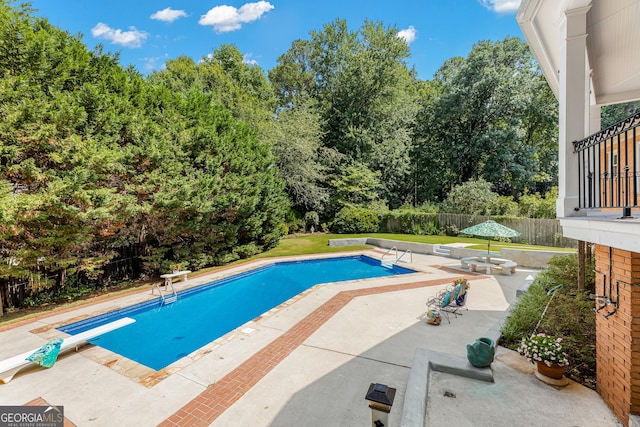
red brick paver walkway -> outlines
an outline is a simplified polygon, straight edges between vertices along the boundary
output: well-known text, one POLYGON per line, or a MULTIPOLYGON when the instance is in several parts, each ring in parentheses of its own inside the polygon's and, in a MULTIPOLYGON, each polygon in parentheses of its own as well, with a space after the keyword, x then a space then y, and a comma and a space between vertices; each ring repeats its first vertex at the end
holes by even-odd
MULTIPOLYGON (((41 397, 37 398, 24 404, 24 406, 52 406, 46 401, 41 397)), ((64 427, 75 427, 77 426, 65 417, 63 423, 64 427)), ((32 423, 15 423, 15 425, 29 425, 32 423)))
MULTIPOLYGON (((224 377, 210 386, 193 400, 185 405, 166 420, 159 425, 163 427, 181 426, 198 427, 208 426, 246 393, 317 330, 355 297, 420 288, 451 283, 452 278, 444 278, 434 280, 353 290, 340 292, 311 313, 282 335, 266 346, 224 377)), ((462 275, 468 279, 478 278, 478 275, 462 275)))

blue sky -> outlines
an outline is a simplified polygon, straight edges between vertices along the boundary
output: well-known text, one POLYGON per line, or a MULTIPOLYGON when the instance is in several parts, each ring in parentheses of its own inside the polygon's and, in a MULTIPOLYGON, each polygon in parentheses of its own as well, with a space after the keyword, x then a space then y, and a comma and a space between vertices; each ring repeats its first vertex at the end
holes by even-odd
POLYGON ((352 30, 358 29, 366 20, 379 21, 389 27, 394 26, 409 43, 411 51, 410 66, 415 66, 420 79, 429 80, 445 60, 454 56, 466 56, 474 44, 480 40, 500 40, 509 35, 523 38, 515 19, 515 12, 521 0, 326 0, 320 1, 298 0, 239 1, 225 0, 108 0, 30 0, 38 16, 46 17, 52 24, 75 35, 80 34, 90 49, 101 42, 106 51, 119 52, 122 65, 132 65, 143 74, 162 68, 165 61, 183 55, 189 56, 197 61, 223 44, 235 44, 248 62, 258 64, 266 72, 276 65, 278 56, 286 52, 295 39, 309 39, 309 31, 321 29, 337 18, 345 19, 352 30))

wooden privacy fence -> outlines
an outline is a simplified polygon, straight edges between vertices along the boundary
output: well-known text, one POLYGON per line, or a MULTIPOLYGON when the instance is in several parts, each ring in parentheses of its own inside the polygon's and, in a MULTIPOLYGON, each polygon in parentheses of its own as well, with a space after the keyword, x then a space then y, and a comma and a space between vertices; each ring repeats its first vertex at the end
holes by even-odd
MULTIPOLYGON (((448 226, 454 226, 459 230, 492 219, 501 224, 520 232, 522 236, 511 241, 557 247, 577 247, 577 240, 562 237, 562 229, 558 219, 497 217, 478 215, 469 215, 445 213, 440 213, 431 215, 417 216, 411 219, 414 224, 425 226, 437 219, 439 229, 443 229, 448 226), (422 222, 426 224, 418 224, 422 222)), ((390 232, 409 232, 406 228, 407 218, 400 219, 391 217, 387 217, 382 225, 383 230, 390 232)))

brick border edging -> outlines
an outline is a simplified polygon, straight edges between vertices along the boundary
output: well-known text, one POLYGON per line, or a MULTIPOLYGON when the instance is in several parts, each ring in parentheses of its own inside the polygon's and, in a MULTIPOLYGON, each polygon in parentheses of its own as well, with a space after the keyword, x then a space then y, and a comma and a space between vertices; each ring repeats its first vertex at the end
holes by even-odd
MULTIPOLYGON (((45 400, 41 397, 38 397, 24 404, 23 406, 54 406, 52 405, 51 405, 45 400)), ((64 417, 64 419, 63 423, 64 427, 78 427, 74 423, 69 420, 68 418, 64 417)), ((19 424, 21 423, 17 423, 15 424, 19 424)))
MULTIPOLYGON (((455 277, 449 277, 440 279, 395 285, 389 285, 345 291, 341 291, 312 312, 287 331, 252 356, 239 366, 206 389, 190 402, 185 405, 159 425, 164 427, 181 426, 208 426, 238 400, 330 319, 356 297, 435 286, 450 283, 455 277)), ((461 275, 468 279, 478 278, 478 275, 467 275, 461 275)))

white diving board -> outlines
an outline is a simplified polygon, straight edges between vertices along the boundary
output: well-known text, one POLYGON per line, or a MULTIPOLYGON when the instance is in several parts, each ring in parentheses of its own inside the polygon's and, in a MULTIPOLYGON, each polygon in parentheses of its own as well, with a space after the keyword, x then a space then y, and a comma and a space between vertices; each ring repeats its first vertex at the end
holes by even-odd
MULTIPOLYGON (((86 342, 103 334, 125 326, 135 322, 135 319, 127 317, 111 322, 66 338, 63 341, 60 348, 60 353, 64 350, 86 342)), ((37 348, 2 361, 0 361, 0 383, 5 384, 11 381, 14 375, 24 367, 34 363, 26 359, 40 348, 37 348)))

